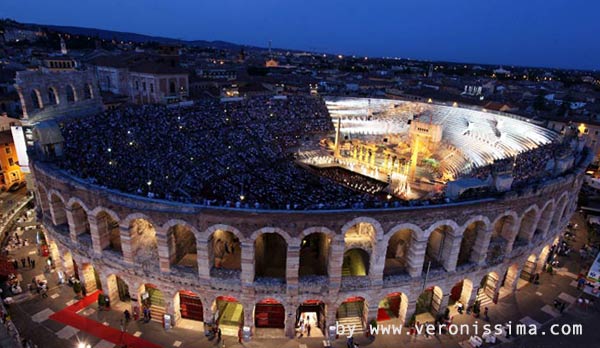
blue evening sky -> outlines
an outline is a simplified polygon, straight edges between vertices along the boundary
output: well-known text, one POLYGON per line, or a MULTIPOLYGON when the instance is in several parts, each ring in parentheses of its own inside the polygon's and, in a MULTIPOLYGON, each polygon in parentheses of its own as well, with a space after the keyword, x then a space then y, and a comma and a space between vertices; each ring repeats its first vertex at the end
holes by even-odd
POLYGON ((499 64, 591 69, 600 69, 600 0, 397 0, 393 1, 361 0, 334 1, 330 0, 183 0, 158 1, 122 0, 1 0, 0 16, 24 22, 90 27, 186 39, 221 40, 266 47, 271 39, 275 47, 353 55, 390 56, 406 58, 499 64))

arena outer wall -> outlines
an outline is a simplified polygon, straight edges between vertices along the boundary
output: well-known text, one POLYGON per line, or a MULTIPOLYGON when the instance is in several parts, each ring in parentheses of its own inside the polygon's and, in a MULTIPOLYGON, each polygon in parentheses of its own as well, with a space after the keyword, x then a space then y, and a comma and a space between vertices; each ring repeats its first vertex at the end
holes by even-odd
POLYGON ((535 272, 541 271, 550 247, 565 228, 576 207, 577 195, 582 184, 585 168, 576 168, 568 174, 519 192, 509 192, 498 198, 441 205, 383 209, 319 211, 273 211, 209 207, 148 199, 101 188, 73 177, 45 162, 35 162, 33 166, 38 212, 42 216, 51 252, 57 268, 68 274, 73 274, 73 260, 77 263, 82 281, 88 288, 97 282, 84 270, 92 265, 104 290, 115 303, 118 299, 114 278, 118 277, 128 285, 132 309, 139 307, 146 284, 152 284, 163 292, 165 300, 165 312, 171 314, 177 323, 179 319, 179 290, 193 291, 202 300, 205 319, 213 317, 215 299, 220 296, 234 296, 244 307, 244 325, 254 329, 254 305, 265 298, 274 298, 285 307, 285 335, 293 338, 297 307, 306 300, 315 299, 324 302, 327 327, 336 323, 336 310, 348 298, 359 296, 365 299, 365 323, 376 317, 378 302, 391 293, 402 293, 402 303, 398 315, 399 321, 408 322, 422 290, 434 286, 443 294, 439 308, 446 308, 452 287, 463 280, 473 285, 471 291, 461 294, 461 300, 473 304, 482 278, 493 271, 499 279, 493 293, 515 291, 520 271, 529 259, 535 262, 535 272), (287 243, 286 277, 283 284, 260 283, 255 281, 255 241, 262 233, 278 233, 287 243), (231 231, 241 242, 241 275, 239 280, 211 277, 209 257, 209 238, 215 230, 231 231), (326 284, 302 281, 298 276, 301 242, 304 237, 315 232, 324 233, 330 240, 326 284), (370 258, 368 277, 341 277, 344 252, 353 241, 345 241, 345 233, 358 223, 369 224, 374 233, 368 236, 365 248, 370 258), (146 219, 155 227, 159 259, 150 267, 136 264, 131 252, 135 238, 130 232, 130 221, 139 218, 146 219), (197 250, 198 272, 184 272, 171 265, 175 247, 168 228, 179 224, 187 226, 194 234, 197 250), (407 275, 383 277, 388 242, 395 232, 410 230, 410 241, 406 259, 407 275), (450 247, 443 251, 442 268, 425 275, 425 255, 430 234, 443 225, 450 247), (103 212, 119 223, 122 253, 105 250, 107 236, 101 225, 106 220, 97 218, 103 212), (476 240, 470 251, 470 263, 456 267, 463 232, 475 222, 479 221, 476 240), (486 258, 492 235, 498 227, 508 242, 500 260, 489 264, 486 258), (91 237, 87 242, 78 237, 86 224, 87 220, 91 237), (516 243, 517 235, 525 242, 516 243))

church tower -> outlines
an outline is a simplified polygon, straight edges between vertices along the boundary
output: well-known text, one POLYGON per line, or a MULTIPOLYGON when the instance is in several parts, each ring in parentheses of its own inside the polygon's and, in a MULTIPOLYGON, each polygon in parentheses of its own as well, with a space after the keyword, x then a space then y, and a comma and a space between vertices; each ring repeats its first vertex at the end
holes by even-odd
POLYGON ((68 51, 66 45, 66 43, 63 37, 61 36, 60 35, 60 40, 61 54, 63 55, 67 55, 68 51))

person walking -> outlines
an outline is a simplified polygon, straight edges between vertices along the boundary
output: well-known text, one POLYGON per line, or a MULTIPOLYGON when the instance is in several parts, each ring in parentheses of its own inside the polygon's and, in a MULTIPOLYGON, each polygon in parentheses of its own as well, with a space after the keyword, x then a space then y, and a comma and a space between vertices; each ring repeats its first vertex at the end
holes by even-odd
POLYGON ((23 268, 25 268, 26 264, 26 260, 25 258, 21 258, 21 263, 23 268))
POLYGON ((35 259, 32 259, 31 262, 31 268, 34 269, 35 267, 35 259))
POLYGON ((311 330, 311 326, 309 322, 306 327, 307 335, 307 337, 310 337, 311 330))
POLYGON ((221 341, 222 335, 222 333, 221 328, 218 328, 217 335, 218 341, 221 341))
POLYGON ((489 312, 489 308, 487 307, 485 307, 484 311, 484 315, 485 321, 488 321, 489 323, 490 319, 488 313, 489 312))
POLYGON ((32 259, 31 260, 30 256, 27 256, 27 263, 29 267, 31 267, 31 263, 32 259))

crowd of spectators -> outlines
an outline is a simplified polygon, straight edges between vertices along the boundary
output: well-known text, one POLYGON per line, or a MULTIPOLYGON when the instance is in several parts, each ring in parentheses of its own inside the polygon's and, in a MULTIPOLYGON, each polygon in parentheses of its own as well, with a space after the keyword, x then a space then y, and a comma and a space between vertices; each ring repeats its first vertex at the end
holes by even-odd
POLYGON ((65 142, 63 158, 60 165, 70 173, 99 185, 148 197, 218 206, 281 209, 301 209, 354 207, 374 198, 338 184, 329 179, 312 174, 294 163, 292 149, 312 135, 333 132, 333 125, 324 102, 320 99, 308 96, 290 96, 285 100, 277 100, 267 97, 255 97, 236 102, 222 103, 216 100, 199 100, 192 107, 172 109, 156 105, 129 106, 107 111, 95 117, 70 119, 60 124, 65 142))

